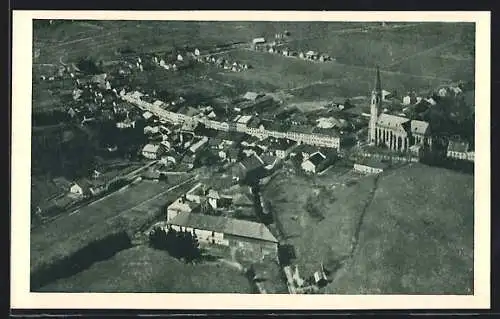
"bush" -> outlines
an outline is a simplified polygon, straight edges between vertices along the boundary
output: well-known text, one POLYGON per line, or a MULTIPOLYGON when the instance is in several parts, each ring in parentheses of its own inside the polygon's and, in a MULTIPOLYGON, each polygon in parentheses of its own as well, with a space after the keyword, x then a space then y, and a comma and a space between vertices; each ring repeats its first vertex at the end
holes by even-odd
POLYGON ((183 259, 187 262, 193 262, 201 257, 201 253, 196 235, 186 231, 177 231, 170 227, 167 231, 159 227, 155 227, 149 235, 149 242, 151 247, 156 249, 165 250, 174 258, 183 259))
POLYGON ((304 207, 311 217, 315 219, 322 220, 324 219, 324 215, 323 214, 319 208, 317 204, 316 200, 313 196, 309 196, 304 207))

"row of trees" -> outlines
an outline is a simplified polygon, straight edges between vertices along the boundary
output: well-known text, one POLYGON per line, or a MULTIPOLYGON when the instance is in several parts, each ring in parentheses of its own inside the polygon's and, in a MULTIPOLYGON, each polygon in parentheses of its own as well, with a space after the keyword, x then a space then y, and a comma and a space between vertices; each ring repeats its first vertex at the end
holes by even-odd
POLYGON ((201 252, 196 234, 186 231, 187 230, 177 231, 170 227, 166 230, 156 226, 149 235, 149 242, 151 247, 167 251, 172 256, 175 258, 182 259, 187 263, 193 262, 201 257, 201 252))

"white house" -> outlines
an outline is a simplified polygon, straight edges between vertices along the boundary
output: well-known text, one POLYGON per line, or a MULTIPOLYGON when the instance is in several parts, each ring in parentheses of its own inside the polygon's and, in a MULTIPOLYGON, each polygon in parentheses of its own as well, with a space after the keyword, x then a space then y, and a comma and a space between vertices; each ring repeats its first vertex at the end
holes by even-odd
POLYGON ((200 50, 196 48, 194 51, 195 56, 200 56, 200 50))
POLYGON ((183 58, 181 54, 178 54, 177 57, 178 62, 179 61, 183 61, 183 58))
POLYGON ((164 147, 160 144, 146 144, 142 150, 142 155, 146 158, 154 160, 155 159, 159 159, 164 152, 165 151, 164 147))
POLYGON ((305 172, 311 173, 315 173, 321 169, 321 165, 325 162, 327 158, 325 155, 318 151, 311 155, 309 158, 302 162, 301 167, 305 172))
POLYGON ((83 189, 79 184, 75 183, 70 187, 70 193, 75 194, 82 196, 84 195, 84 193, 83 189))
POLYGON ((194 202, 187 201, 185 197, 180 197, 170 205, 167 208, 167 222, 170 221, 176 217, 181 213, 190 213, 197 206, 194 202))

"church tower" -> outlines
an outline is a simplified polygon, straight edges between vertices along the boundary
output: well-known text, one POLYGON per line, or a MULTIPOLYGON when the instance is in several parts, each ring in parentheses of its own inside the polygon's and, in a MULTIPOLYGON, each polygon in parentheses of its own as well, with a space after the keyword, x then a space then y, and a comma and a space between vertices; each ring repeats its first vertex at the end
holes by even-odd
POLYGON ((368 143, 372 144, 376 144, 376 125, 379 115, 380 110, 382 105, 382 92, 379 67, 377 65, 376 72, 376 76, 375 87, 371 95, 370 113, 370 117, 368 135, 368 143))

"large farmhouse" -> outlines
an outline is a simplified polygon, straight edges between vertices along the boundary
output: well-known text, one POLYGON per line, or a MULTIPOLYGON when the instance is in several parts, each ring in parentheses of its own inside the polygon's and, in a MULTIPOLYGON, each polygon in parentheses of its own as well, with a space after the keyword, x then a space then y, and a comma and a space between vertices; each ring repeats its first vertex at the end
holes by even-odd
POLYGON ((168 222, 169 226, 178 231, 184 230, 195 234, 200 244, 205 245, 215 245, 224 246, 240 252, 246 256, 255 259, 263 258, 268 255, 273 258, 277 258, 278 250, 278 241, 276 238, 264 224, 255 222, 219 216, 214 216, 183 211, 168 222))

